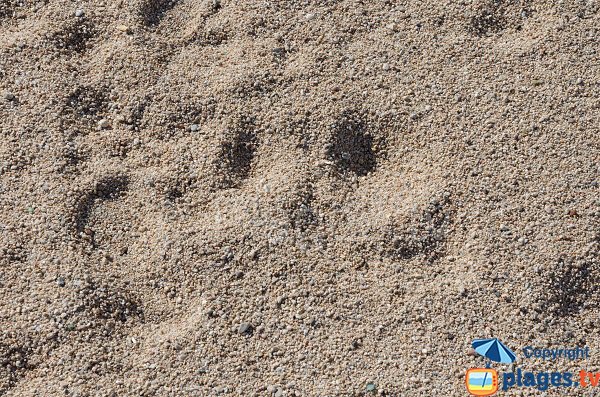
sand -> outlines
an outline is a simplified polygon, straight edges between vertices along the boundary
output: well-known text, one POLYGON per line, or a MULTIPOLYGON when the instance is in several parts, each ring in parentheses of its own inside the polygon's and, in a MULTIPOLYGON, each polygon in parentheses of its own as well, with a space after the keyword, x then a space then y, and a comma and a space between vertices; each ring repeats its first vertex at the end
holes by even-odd
MULTIPOLYGON (((2 0, 0 14, 0 396, 465 396, 465 370, 484 365, 484 359, 468 354, 473 338, 497 337, 517 352, 519 365, 534 370, 600 368, 599 310, 600 170, 600 3, 596 1, 479 0, 467 1, 265 1, 141 0, 119 1, 2 0), (593 355, 587 362, 545 362, 522 358, 521 347, 589 346, 593 355)), ((516 388, 502 395, 535 395, 531 390, 516 388)), ((566 395, 555 387, 545 395, 566 395)))

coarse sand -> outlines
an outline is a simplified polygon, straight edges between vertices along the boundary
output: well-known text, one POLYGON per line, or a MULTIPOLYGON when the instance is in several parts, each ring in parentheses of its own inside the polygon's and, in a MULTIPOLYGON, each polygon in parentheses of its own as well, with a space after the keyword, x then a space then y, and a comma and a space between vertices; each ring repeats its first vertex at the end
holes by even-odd
MULTIPOLYGON (((518 354, 515 366, 535 371, 600 370, 600 193, 600 2, 596 0, 473 0, 453 1, 305 0, 0 0, 0 396, 97 396, 466 396, 465 371, 486 362, 468 351, 474 338, 498 337, 518 354), (586 361, 526 359, 521 352, 523 347, 589 347, 592 356, 586 361)), ((583 396, 581 389, 550 388, 547 392, 514 387, 502 396, 583 396)))

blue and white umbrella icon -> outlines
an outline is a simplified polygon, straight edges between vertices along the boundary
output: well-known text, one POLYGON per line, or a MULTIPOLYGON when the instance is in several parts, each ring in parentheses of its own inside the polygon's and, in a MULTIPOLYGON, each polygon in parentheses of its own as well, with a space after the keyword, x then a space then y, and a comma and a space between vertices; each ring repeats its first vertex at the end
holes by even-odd
MULTIPOLYGON (((516 360, 516 355, 506 346, 496 338, 492 338, 490 339, 477 339, 472 342, 472 346, 475 351, 476 352, 487 359, 496 362, 510 364, 516 360)), ((482 386, 485 386, 488 373, 486 372, 482 382, 482 386)), ((490 361, 487 362, 486 368, 490 368, 490 361)))
POLYGON ((477 339, 472 342, 472 346, 477 353, 485 357, 489 360, 496 362, 510 364, 516 360, 516 355, 506 346, 496 338, 492 338, 490 339, 477 339))

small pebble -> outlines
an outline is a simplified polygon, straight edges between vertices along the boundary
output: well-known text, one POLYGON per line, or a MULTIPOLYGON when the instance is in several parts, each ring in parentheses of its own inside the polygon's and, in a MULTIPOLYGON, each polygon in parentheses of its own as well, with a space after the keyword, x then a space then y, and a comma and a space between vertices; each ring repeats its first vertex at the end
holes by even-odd
POLYGON ((241 323, 238 328, 238 333, 241 334, 245 334, 250 332, 251 331, 252 325, 248 323, 241 323))
POLYGON ((14 94, 10 93, 6 93, 4 96, 5 100, 11 102, 9 101, 14 101, 15 99, 15 98, 14 94))
POLYGON ((60 287, 64 287, 65 285, 65 281, 63 277, 58 277, 56 281, 57 285, 60 287))
POLYGON ((308 13, 305 15, 305 19, 309 21, 313 20, 314 18, 315 20, 316 14, 312 13, 308 13))
POLYGON ((577 211, 578 210, 573 209, 569 209, 571 210, 568 210, 567 215, 571 217, 578 217, 579 215, 577 211))
POLYGON ((376 385, 373 383, 368 383, 366 386, 367 393, 368 392, 372 392, 376 390, 376 385))
POLYGON ((128 34, 132 32, 131 31, 129 27, 125 25, 121 24, 116 26, 117 30, 128 34))
POLYGON ((100 129, 104 129, 108 127, 109 125, 108 120, 106 119, 102 119, 98 122, 98 126, 100 129))
POLYGON ((83 17, 84 15, 84 11, 81 9, 79 9, 75 11, 75 16, 79 18, 83 17))
POLYGON ((199 129, 199 125, 197 124, 192 124, 190 127, 190 131, 195 132, 197 132, 199 129))

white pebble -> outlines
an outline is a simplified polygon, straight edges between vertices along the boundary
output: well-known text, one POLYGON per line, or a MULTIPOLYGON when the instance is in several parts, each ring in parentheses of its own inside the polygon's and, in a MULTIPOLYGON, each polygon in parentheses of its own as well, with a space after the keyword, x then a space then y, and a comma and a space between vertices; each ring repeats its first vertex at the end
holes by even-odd
POLYGON ((102 119, 98 122, 98 126, 100 129, 104 129, 108 127, 109 125, 109 123, 107 119, 102 119))

